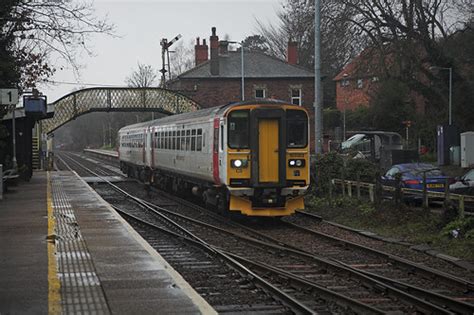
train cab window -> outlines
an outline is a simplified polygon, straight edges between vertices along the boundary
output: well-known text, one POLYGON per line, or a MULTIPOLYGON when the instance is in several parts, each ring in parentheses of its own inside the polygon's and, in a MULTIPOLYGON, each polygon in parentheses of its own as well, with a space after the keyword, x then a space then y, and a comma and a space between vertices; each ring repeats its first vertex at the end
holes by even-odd
POLYGON ((287 147, 292 148, 302 148, 307 146, 308 126, 308 120, 307 116, 305 112, 300 110, 286 110, 287 126, 287 147))
POLYGON ((245 149, 249 148, 249 110, 238 110, 230 113, 228 119, 228 147, 236 149, 245 149))
POLYGON ((196 151, 202 151, 202 142, 203 138, 202 133, 202 129, 198 129, 197 132, 196 147, 196 151))
POLYGON ((191 140, 190 133, 191 135, 191 130, 186 130, 186 151, 190 151, 191 145, 191 140))
POLYGON ((192 137, 191 138, 191 151, 196 151, 196 129, 193 129, 191 133, 192 137))

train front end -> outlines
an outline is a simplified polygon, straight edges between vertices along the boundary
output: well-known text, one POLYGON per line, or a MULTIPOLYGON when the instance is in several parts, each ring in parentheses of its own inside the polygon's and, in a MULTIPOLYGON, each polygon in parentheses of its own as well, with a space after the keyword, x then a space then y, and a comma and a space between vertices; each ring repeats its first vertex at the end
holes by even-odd
POLYGON ((307 111, 302 107, 286 104, 263 103, 263 104, 242 105, 233 107, 226 113, 227 148, 227 157, 225 163, 227 167, 226 181, 229 192, 229 211, 237 211, 248 216, 285 216, 290 215, 298 209, 304 209, 304 195, 308 188, 310 179, 309 168, 309 123, 307 111))

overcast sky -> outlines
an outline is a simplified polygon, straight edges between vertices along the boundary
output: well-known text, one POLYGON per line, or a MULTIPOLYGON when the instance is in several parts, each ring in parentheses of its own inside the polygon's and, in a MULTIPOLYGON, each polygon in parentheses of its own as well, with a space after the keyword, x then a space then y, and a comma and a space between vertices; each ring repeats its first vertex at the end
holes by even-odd
MULTIPOLYGON (((94 4, 98 17, 107 16, 109 21, 116 26, 116 34, 121 37, 117 38, 100 35, 94 36, 90 44, 95 56, 90 57, 86 55, 81 56, 79 60, 84 67, 81 71, 80 83, 88 87, 96 84, 118 86, 124 86, 126 77, 136 68, 138 62, 151 65, 157 69, 161 68, 161 48, 159 44, 161 38, 171 39, 180 33, 184 37, 180 39, 186 46, 197 37, 209 39, 213 25, 217 28, 217 35, 221 38, 228 34, 230 40, 240 41, 246 37, 257 33, 257 25, 256 20, 276 23, 276 12, 280 9, 282 0, 218 0, 214 1, 198 0, 143 0, 139 1, 129 0, 95 0, 94 4)), ((75 89, 80 88, 81 84, 61 84, 40 86, 40 90, 48 97, 48 102, 52 102, 75 89)), ((77 82, 72 70, 66 68, 62 70, 56 65, 58 69, 51 81, 73 83, 77 82)))

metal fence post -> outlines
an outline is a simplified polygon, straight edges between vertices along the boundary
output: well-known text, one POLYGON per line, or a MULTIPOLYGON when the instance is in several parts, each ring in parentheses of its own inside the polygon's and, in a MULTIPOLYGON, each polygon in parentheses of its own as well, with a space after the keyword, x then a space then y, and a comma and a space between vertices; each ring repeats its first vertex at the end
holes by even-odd
POLYGON ((352 182, 350 181, 348 181, 348 185, 347 186, 348 190, 348 194, 349 198, 352 198, 352 182))
POLYGON ((0 164, 0 200, 4 199, 3 198, 3 166, 4 165, 0 164))

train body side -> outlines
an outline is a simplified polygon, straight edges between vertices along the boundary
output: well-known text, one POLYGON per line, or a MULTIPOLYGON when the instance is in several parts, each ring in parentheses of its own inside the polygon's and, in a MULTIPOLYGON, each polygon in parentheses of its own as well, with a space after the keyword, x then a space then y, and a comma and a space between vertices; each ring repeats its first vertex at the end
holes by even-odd
POLYGON ((191 191, 196 195, 202 197, 205 202, 250 216, 282 216, 292 214, 295 210, 304 208, 303 196, 309 185, 309 135, 308 114, 304 108, 280 102, 262 102, 258 101, 226 105, 168 117, 149 122, 124 127, 119 132, 119 153, 122 170, 132 176, 145 181, 151 181, 176 192, 191 191))

